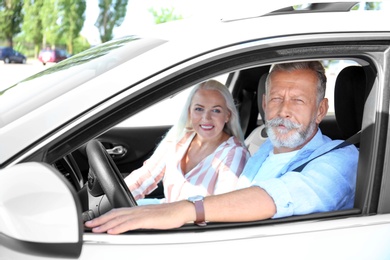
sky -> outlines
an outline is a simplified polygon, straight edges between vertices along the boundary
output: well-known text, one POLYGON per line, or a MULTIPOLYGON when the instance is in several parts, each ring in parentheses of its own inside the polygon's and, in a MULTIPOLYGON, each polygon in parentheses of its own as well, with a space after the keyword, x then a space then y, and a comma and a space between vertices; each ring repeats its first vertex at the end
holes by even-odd
MULTIPOLYGON (((125 35, 135 34, 144 29, 154 25, 154 16, 147 10, 153 7, 156 11, 162 8, 174 8, 174 14, 182 16, 184 18, 204 19, 207 17, 212 17, 217 19, 239 15, 244 11, 247 17, 249 12, 259 15, 259 10, 263 10, 269 8, 273 10, 271 6, 275 4, 285 3, 293 0, 276 0, 266 5, 261 0, 242 0, 238 1, 222 0, 128 0, 127 14, 124 21, 121 26, 114 29, 114 37, 119 37, 125 35)), ((81 34, 89 40, 90 44, 94 45, 101 42, 98 31, 94 25, 99 13, 98 0, 86 0, 87 5, 86 10, 86 19, 81 34)), ((282 7, 289 5, 287 4, 282 7)))
MULTIPOLYGON (((153 8, 158 11, 162 8, 174 8, 174 12, 176 15, 180 15, 186 18, 192 17, 197 14, 208 12, 213 5, 207 4, 207 0, 129 0, 128 3, 127 13, 124 21, 121 26, 114 29, 114 37, 118 37, 136 33, 146 28, 154 25, 154 19, 152 14, 148 10, 149 8, 153 8)), ((94 0, 87 0, 86 15, 84 26, 81 32, 82 35, 87 38, 92 45, 100 43, 100 39, 98 30, 94 25, 99 13, 98 1, 94 0)), ((215 3, 221 0, 213 0, 215 3)))
MULTIPOLYGON (((174 8, 175 15, 180 15, 184 18, 204 19, 208 16, 219 19, 226 18, 249 17, 254 16, 288 6, 296 4, 302 4, 312 2, 312 0, 274 0, 267 2, 256 0, 241 0, 237 1, 225 0, 128 0, 127 14, 124 21, 121 26, 114 29, 114 37, 118 37, 126 35, 136 34, 145 29, 154 25, 154 20, 153 15, 147 10, 153 7, 156 11, 162 8, 174 8)), ((86 10, 86 18, 83 29, 80 33, 93 45, 100 43, 100 39, 98 30, 94 25, 99 13, 98 0, 86 0, 87 5, 86 10)), ((326 0, 338 2, 338 0, 326 0)), ((390 4, 388 3, 387 8, 390 4)))

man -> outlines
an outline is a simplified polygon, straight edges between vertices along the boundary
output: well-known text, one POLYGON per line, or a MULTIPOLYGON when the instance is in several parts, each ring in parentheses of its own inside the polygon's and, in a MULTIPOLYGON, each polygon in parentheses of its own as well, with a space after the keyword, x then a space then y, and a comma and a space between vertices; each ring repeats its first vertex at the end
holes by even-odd
POLYGON ((321 62, 312 61, 274 65, 271 70, 266 83, 266 92, 263 98, 263 104, 266 120, 266 127, 269 138, 249 160, 240 178, 237 190, 224 194, 186 200, 165 204, 115 209, 100 217, 86 223, 94 232, 116 234, 130 230, 142 228, 166 229, 179 227, 188 222, 194 221, 198 224, 204 224, 204 220, 215 222, 251 221, 351 208, 353 207, 358 156, 358 150, 352 145, 322 154, 338 145, 341 141, 333 141, 322 134, 318 126, 328 111, 328 101, 325 97, 326 77, 321 62), (298 166, 318 156, 322 155, 307 164, 302 171, 294 171, 298 166))

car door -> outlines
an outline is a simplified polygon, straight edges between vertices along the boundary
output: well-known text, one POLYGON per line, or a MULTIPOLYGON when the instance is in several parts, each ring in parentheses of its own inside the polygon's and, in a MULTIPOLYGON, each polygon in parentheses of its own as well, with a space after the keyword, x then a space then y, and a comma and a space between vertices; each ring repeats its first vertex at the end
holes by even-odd
MULTIPOLYGON (((364 258, 371 254, 383 259, 389 251, 383 241, 390 239, 390 222, 388 209, 383 209, 382 214, 377 214, 377 200, 370 196, 373 194, 381 195, 382 204, 390 198, 382 194, 380 186, 383 185, 379 179, 386 175, 382 168, 382 163, 387 159, 384 155, 387 126, 387 120, 381 120, 388 116, 388 109, 384 110, 376 117, 371 117, 377 113, 379 93, 389 94, 383 85, 379 83, 377 74, 374 75, 365 110, 365 118, 360 149, 359 167, 356 206, 350 210, 320 213, 245 223, 210 223, 203 229, 189 224, 172 231, 139 230, 113 237, 106 235, 99 235, 86 232, 83 237, 87 240, 84 251, 86 255, 91 254, 94 248, 103 256, 111 249, 124 255, 130 248, 135 255, 142 255, 143 246, 158 247, 157 251, 149 252, 154 257, 172 252, 176 253, 173 257, 184 254, 193 247, 203 252, 210 250, 214 256, 235 257, 239 258, 244 250, 250 255, 257 255, 260 250, 263 257, 273 257, 282 243, 285 249, 278 253, 279 257, 286 258, 292 255, 301 255, 294 250, 302 244, 309 245, 302 258, 313 258, 328 259, 333 257, 348 258, 364 258), (369 244, 360 234, 375 239, 369 244), (105 249, 93 247, 103 243, 107 245, 105 249), (331 245, 332 251, 323 249, 324 244, 331 245), (361 253, 355 247, 364 248, 361 253), (333 251, 336 247, 339 252, 333 251)), ((256 51, 243 51, 239 55, 235 52, 227 54, 220 59, 203 61, 195 65, 191 63, 190 69, 182 74, 175 71, 180 79, 173 83, 169 80, 160 82, 155 88, 162 91, 173 87, 180 88, 182 82, 197 82, 221 74, 241 72, 257 67, 267 66, 274 62, 289 62, 294 55, 295 60, 318 59, 325 60, 342 58, 354 60, 361 65, 369 65, 381 74, 386 69, 386 64, 379 65, 368 57, 372 58, 378 49, 377 45, 362 39, 358 43, 355 38, 348 46, 329 44, 330 40, 303 47, 298 45, 275 48, 260 48, 256 51), (361 48, 372 54, 362 57, 361 48), (333 53, 344 53, 341 57, 333 53), (243 62, 238 65, 237 59, 243 62)), ((235 89, 234 97, 245 105, 247 101, 242 99, 244 90, 248 90, 248 85, 238 81, 234 82, 234 77, 226 82, 227 87, 235 89)), ((335 117, 330 117, 329 129, 335 126, 335 117)), ((384 43, 382 50, 390 48, 384 43)), ((333 133, 337 134, 337 129, 333 129, 333 133)), ((150 121, 154 117, 148 117, 150 121)), ((129 134, 131 129, 126 130, 129 134)))
POLYGON ((20 57, 16 51, 12 49, 12 51, 10 53, 10 60, 13 62, 18 62, 22 61, 20 59, 20 57))

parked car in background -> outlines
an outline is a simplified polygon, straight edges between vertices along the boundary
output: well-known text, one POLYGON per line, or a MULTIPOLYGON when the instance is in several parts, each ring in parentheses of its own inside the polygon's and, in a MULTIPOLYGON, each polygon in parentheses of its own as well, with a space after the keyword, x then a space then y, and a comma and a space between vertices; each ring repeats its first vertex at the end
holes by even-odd
POLYGON ((27 60, 27 57, 21 53, 15 50, 11 47, 0 47, 0 60, 3 60, 5 64, 12 63, 21 63, 25 64, 27 60))
POLYGON ((41 50, 38 57, 38 60, 44 64, 42 65, 46 65, 48 63, 57 63, 68 58, 70 56, 65 50, 61 49, 43 49, 45 50, 41 50))
MULTIPOLYGON (((257 259, 360 259, 390 260, 390 34, 389 11, 350 11, 357 3, 344 2, 326 3, 322 2, 301 10, 280 6, 274 9, 278 1, 269 1, 256 10, 257 16, 192 21, 186 20, 163 24, 146 33, 115 39, 84 51, 46 69, 0 92, 0 259, 25 260, 50 259, 120 259, 124 258, 169 259, 257 259), (274 63, 316 60, 328 65, 327 99, 334 99, 335 107, 320 124, 321 131, 332 139, 345 139, 356 132, 360 132, 359 157, 354 207, 350 209, 239 223, 221 223, 209 222, 204 228, 190 223, 173 230, 137 230, 118 235, 96 234, 85 228, 82 220, 102 214, 109 207, 122 207, 131 195, 120 191, 126 188, 122 178, 143 164, 172 125, 164 121, 173 115, 177 116, 190 88, 203 81, 217 78, 229 88, 235 100, 246 138, 263 125, 260 112, 262 80, 274 63), (106 149, 85 149, 92 142, 99 141, 106 149), (90 160, 98 154, 103 154, 100 160, 90 160), (96 183, 102 183, 102 189, 94 189, 96 183), (118 195, 120 199, 113 198, 112 194, 118 195)), ((151 198, 159 198, 158 188, 151 198)), ((234 1, 223 1, 223 7, 234 1)), ((289 4, 300 4, 293 0, 288 0, 289 4)))

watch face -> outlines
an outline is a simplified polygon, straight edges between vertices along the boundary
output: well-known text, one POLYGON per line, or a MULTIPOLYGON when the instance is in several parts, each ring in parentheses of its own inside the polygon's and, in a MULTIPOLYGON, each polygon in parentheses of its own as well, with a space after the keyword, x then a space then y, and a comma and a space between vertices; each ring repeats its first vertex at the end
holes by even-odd
POLYGON ((204 199, 204 197, 200 195, 196 195, 196 196, 189 197, 188 200, 192 202, 199 201, 204 199))

